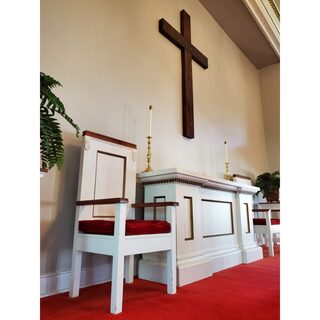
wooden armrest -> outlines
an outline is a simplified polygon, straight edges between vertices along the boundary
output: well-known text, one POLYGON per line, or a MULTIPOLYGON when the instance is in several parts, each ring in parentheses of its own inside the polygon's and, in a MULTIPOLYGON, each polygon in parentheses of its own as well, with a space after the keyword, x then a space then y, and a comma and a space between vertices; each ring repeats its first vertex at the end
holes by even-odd
POLYGON ((158 207, 175 206, 179 206, 179 203, 177 202, 152 202, 148 203, 132 204, 133 209, 134 208, 139 208, 154 207, 158 207))
POLYGON ((128 203, 128 199, 126 198, 107 198, 105 199, 84 200, 81 200, 76 202, 76 205, 82 206, 85 205, 102 205, 111 204, 124 203, 128 203))
POLYGON ((252 212, 269 212, 267 211, 276 212, 280 212, 280 209, 252 209, 252 212))

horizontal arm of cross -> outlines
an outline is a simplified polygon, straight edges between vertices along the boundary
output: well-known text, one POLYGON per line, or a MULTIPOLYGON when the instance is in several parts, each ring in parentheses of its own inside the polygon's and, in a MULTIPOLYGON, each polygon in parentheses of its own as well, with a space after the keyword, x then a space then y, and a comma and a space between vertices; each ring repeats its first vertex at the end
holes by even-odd
POLYGON ((181 49, 185 49, 191 53, 192 57, 192 59, 205 69, 209 68, 208 67, 208 59, 197 49, 178 32, 164 19, 163 18, 159 20, 159 32, 181 49))

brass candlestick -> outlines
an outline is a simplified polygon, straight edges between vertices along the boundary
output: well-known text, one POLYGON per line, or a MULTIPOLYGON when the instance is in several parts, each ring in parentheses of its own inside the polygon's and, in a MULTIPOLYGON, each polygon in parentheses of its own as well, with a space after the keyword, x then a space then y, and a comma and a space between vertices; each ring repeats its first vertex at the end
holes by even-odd
POLYGON ((225 179, 228 180, 232 180, 232 176, 230 175, 229 174, 229 162, 227 162, 225 163, 226 167, 226 172, 224 176, 225 179))
POLYGON ((147 136, 147 145, 148 143, 147 152, 147 166, 145 170, 142 172, 151 172, 154 170, 151 167, 151 141, 152 137, 151 136, 147 136))

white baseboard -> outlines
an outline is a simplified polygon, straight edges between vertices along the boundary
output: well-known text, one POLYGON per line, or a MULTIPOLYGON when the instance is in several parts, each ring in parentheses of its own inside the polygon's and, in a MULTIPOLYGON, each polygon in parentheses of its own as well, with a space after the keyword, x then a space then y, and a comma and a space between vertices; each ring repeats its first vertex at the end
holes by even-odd
MULTIPOLYGON (((69 291, 69 288, 71 272, 69 271, 53 274, 44 275, 40 277, 40 296, 43 297, 52 295, 64 292, 69 291)), ((95 284, 111 281, 111 273, 112 269, 111 264, 106 264, 98 266, 85 268, 81 270, 81 275, 80 286, 83 287, 89 286, 95 284)))
MULTIPOLYGON (((177 262, 177 286, 180 287, 211 276, 216 272, 233 267, 242 263, 241 250, 237 248, 230 248, 232 249, 220 250, 221 251, 201 255, 196 257, 186 258, 177 262)), ((160 261, 154 261, 141 259, 139 262, 139 271, 138 276, 142 279, 166 284, 166 266, 164 262, 160 261)))
POLYGON ((242 252, 242 260, 244 264, 248 264, 255 261, 262 259, 263 259, 263 251, 261 247, 257 245, 249 247, 243 249, 242 252))
POLYGON ((208 255, 210 258, 210 268, 212 273, 214 273, 242 264, 242 261, 241 250, 237 248, 232 248, 234 249, 231 249, 209 254, 208 255))

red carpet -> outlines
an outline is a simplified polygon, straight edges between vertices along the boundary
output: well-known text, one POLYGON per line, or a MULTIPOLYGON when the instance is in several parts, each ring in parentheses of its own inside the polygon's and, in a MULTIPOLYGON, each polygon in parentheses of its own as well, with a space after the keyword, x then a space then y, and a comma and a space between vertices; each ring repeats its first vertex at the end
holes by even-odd
POLYGON ((178 288, 177 294, 172 296, 166 294, 166 286, 152 282, 135 279, 134 283, 129 285, 125 284, 124 289, 124 295, 123 312, 118 315, 111 315, 109 312, 110 282, 81 289, 79 298, 69 299, 68 293, 42 298, 40 303, 41 320, 79 320, 124 319, 161 320, 177 319, 192 320, 196 319, 205 320, 280 320, 280 247, 275 245, 275 257, 269 257, 266 248, 264 248, 265 259, 246 265, 241 265, 216 273, 212 277, 178 288))

